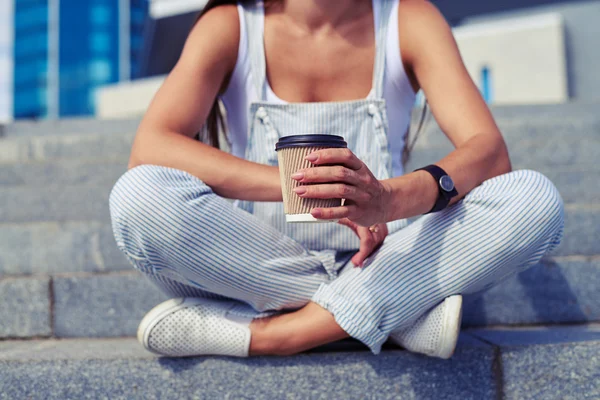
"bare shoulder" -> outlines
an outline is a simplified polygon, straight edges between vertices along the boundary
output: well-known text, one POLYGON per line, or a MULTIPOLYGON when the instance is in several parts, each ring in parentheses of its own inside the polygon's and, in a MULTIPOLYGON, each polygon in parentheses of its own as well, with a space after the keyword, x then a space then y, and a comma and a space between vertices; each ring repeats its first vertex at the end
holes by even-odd
POLYGON ((398 9, 399 21, 399 25, 407 24, 412 26, 424 23, 431 27, 435 27, 440 25, 447 26, 447 24, 444 18, 436 6, 429 1, 425 0, 400 0, 398 9))
POLYGON ((405 61, 410 63, 422 48, 422 45, 436 43, 441 46, 449 40, 452 41, 452 33, 450 28, 444 17, 434 4, 429 1, 423 0, 400 0, 398 11, 398 19, 400 43, 405 61))
POLYGON ((199 66, 204 65, 208 62, 214 66, 220 68, 226 68, 229 72, 235 65, 239 46, 240 34, 239 17, 236 5, 222 5, 214 8, 210 10, 197 21, 190 33, 187 40, 179 63, 199 66))

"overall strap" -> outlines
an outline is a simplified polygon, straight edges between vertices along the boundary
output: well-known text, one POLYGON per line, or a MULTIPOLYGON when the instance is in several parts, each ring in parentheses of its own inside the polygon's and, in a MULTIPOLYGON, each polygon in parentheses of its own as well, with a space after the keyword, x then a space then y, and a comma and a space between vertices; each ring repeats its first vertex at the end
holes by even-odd
POLYGON ((375 18, 376 53, 375 58, 373 80, 373 87, 376 98, 383 98, 383 89, 385 70, 385 59, 387 39, 388 25, 390 17, 390 12, 393 7, 394 1, 390 0, 373 0, 373 11, 375 18))
POLYGON ((253 4, 243 5, 244 16, 246 25, 246 36, 247 38, 251 77, 260 101, 266 101, 266 86, 265 88, 266 70, 264 44, 264 6, 263 2, 259 0, 253 4))

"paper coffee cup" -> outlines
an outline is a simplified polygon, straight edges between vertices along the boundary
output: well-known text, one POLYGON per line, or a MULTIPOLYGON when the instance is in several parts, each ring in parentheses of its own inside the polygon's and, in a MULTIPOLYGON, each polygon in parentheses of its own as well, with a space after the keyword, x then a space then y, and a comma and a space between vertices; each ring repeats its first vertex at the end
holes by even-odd
POLYGON ((291 223, 308 222, 330 222, 338 220, 319 220, 313 217, 309 212, 314 208, 322 208, 339 207, 342 203, 342 199, 312 199, 299 197, 292 189, 304 185, 291 178, 291 175, 300 170, 314 167, 315 166, 304 158, 314 151, 329 148, 346 148, 347 144, 342 137, 333 135, 307 134, 289 136, 281 137, 276 146, 278 158, 282 191, 286 221, 291 223))

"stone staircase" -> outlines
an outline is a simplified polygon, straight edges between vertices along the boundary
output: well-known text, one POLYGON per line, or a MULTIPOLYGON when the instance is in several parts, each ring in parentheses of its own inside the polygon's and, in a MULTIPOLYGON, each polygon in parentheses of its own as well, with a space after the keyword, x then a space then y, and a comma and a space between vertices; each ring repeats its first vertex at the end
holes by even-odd
MULTIPOLYGON (((600 398, 600 196, 600 123, 599 104, 568 104, 559 106, 501 107, 493 110, 508 143, 514 168, 531 168, 545 173, 558 186, 566 205, 565 239, 557 250, 539 264, 479 296, 465 298, 463 332, 455 357, 446 361, 427 358, 388 346, 380 356, 372 356, 361 344, 347 340, 298 356, 282 358, 266 357, 240 360, 217 357, 181 359, 158 358, 140 349, 132 337, 143 314, 166 297, 132 269, 113 242, 108 211, 108 198, 111 187, 125 170, 137 120, 102 121, 88 120, 30 123, 20 122, 0 128, 0 399, 164 398, 288 398, 527 399, 600 398)), ((436 161, 452 148, 433 123, 418 141, 408 170, 436 161)))

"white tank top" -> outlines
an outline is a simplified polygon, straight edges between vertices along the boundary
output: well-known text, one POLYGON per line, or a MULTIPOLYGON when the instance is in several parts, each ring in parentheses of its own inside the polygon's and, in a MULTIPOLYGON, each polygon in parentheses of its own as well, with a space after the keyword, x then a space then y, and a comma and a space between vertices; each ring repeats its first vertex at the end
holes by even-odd
MULTIPOLYGON (((393 0, 394 4, 390 16, 388 34, 386 45, 386 63, 384 75, 384 85, 383 94, 386 104, 389 126, 389 143, 392 156, 392 166, 394 176, 403 175, 402 154, 404 143, 404 136, 409 126, 411 110, 415 102, 416 97, 402 63, 398 35, 398 6, 399 0, 393 0)), ((250 104, 260 99, 252 82, 250 63, 248 51, 247 35, 242 6, 238 4, 238 9, 240 25, 240 38, 237 61, 235 66, 227 89, 221 98, 227 112, 228 135, 231 145, 231 151, 233 155, 244 158, 248 134, 248 123, 250 104)), ((267 101, 281 104, 286 102, 277 97, 270 87, 267 81, 267 101)), ((374 17, 377 23, 379 17, 379 1, 373 1, 374 17)))

